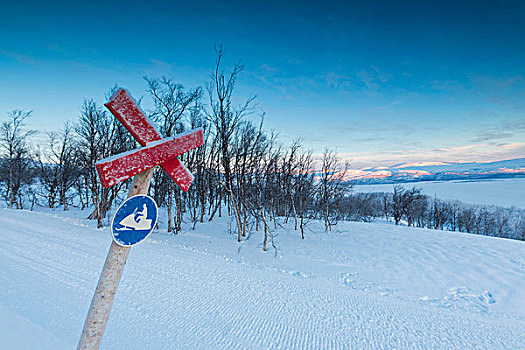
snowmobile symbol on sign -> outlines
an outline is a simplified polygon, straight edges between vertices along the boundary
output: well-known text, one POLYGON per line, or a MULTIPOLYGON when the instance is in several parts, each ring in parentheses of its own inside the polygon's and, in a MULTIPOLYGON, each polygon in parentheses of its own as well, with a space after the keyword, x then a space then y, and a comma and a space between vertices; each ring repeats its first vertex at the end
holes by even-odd
POLYGON ((141 242, 151 233, 157 222, 158 210, 155 201, 150 197, 146 195, 136 195, 128 199, 120 205, 115 214, 111 225, 113 238, 116 243, 122 246, 131 246, 141 242))
POLYGON ((139 208, 136 208, 133 213, 127 216, 119 222, 120 227, 115 227, 115 231, 130 230, 147 230, 151 229, 152 225, 152 219, 147 219, 147 205, 143 204, 143 211, 138 211, 139 208))

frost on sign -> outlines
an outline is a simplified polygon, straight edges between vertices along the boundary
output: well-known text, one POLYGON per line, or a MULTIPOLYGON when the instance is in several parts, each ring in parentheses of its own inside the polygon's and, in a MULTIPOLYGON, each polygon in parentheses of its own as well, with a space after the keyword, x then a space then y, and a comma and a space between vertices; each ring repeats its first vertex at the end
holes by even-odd
POLYGON ((111 228, 113 238, 116 243, 122 246, 131 246, 141 242, 151 233, 157 222, 158 212, 157 206, 154 200, 150 197, 146 195, 136 195, 123 202, 117 210, 113 218, 111 228))
POLYGON ((151 168, 159 164, 167 174, 183 191, 187 191, 193 180, 193 175, 176 157, 202 145, 203 141, 203 129, 199 128, 186 133, 177 135, 171 138, 164 139, 151 122, 141 110, 137 103, 125 89, 119 89, 105 105, 139 143, 143 148, 107 158, 97 162, 96 168, 103 186, 109 187, 151 168))
MULTIPOLYGON (((96 167, 103 186, 108 187, 112 186, 132 176, 158 165, 162 165, 168 163, 180 155, 192 149, 196 148, 202 144, 203 136, 202 129, 197 129, 180 135, 150 143, 145 147, 120 154, 116 156, 106 158, 96 163, 96 167)), ((178 167, 186 171, 191 177, 179 176, 177 172, 171 172, 170 177, 182 187, 187 188, 191 183, 193 176, 183 165, 179 163, 178 167)))

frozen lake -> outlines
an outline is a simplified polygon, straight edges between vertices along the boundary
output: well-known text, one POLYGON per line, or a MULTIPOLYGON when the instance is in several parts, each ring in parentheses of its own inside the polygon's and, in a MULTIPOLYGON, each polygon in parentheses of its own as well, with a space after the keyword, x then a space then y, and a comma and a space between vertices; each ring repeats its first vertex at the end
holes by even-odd
MULTIPOLYGON (((513 179, 500 179, 477 181, 462 180, 460 181, 433 181, 415 182, 400 184, 407 188, 417 187, 421 188, 425 194, 442 199, 453 200, 458 200, 469 203, 504 206, 506 207, 513 206, 525 209, 525 178, 515 178, 513 179)), ((392 192, 394 184, 379 184, 377 185, 356 185, 353 189, 354 192, 392 192)))

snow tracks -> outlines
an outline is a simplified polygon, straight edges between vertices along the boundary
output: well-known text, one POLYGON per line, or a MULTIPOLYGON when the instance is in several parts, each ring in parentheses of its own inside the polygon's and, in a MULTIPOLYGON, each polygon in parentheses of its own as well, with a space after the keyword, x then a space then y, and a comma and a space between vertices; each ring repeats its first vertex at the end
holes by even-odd
MULTIPOLYGON (((275 269, 226 258, 180 244, 179 237, 156 234, 151 238, 132 249, 116 299, 102 346, 107 349, 394 349, 520 349, 525 343, 525 321, 465 310, 440 308, 431 303, 413 302, 389 294, 369 293, 364 289, 350 288, 339 280, 333 280, 275 269)), ((0 315, 2 325, 14 318, 22 318, 50 336, 40 339, 41 348, 55 349, 58 342, 68 344, 73 348, 77 342, 92 294, 110 242, 110 235, 105 231, 82 226, 82 221, 60 219, 48 214, 2 210, 0 221, 0 315)), ((20 330, 1 335, 0 344, 17 344, 16 340, 33 336, 20 330)))

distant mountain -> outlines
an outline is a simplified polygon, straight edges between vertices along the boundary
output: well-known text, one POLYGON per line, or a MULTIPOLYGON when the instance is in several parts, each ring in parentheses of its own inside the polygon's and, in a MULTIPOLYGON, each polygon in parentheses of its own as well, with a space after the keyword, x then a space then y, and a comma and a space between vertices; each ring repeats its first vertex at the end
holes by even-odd
POLYGON ((358 184, 400 183, 418 181, 455 180, 503 178, 518 177, 525 177, 525 158, 514 159, 492 162, 419 162, 398 164, 390 167, 381 167, 365 168, 357 170, 350 170, 346 176, 345 180, 358 184))

